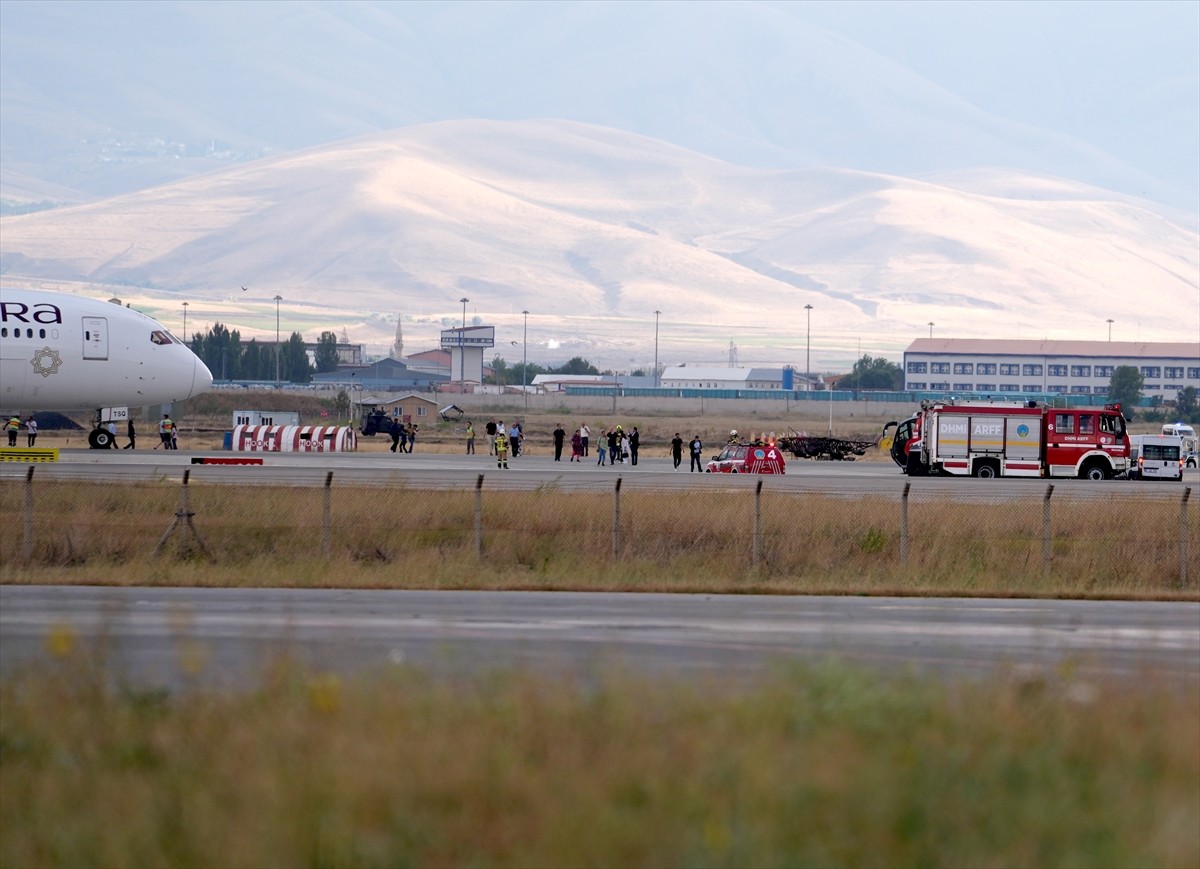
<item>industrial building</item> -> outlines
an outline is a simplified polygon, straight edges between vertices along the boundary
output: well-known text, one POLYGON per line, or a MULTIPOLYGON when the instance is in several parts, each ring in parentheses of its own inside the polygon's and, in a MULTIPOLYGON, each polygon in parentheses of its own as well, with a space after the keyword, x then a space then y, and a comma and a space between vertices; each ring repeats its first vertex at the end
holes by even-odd
POLYGON ((1142 396, 1174 400, 1179 391, 1189 386, 1200 389, 1200 342, 1132 342, 1106 341, 950 339, 917 339, 904 351, 905 388, 910 391, 973 393, 1001 395, 1039 394, 1106 395, 1115 368, 1122 366, 1136 367, 1143 377, 1142 396))

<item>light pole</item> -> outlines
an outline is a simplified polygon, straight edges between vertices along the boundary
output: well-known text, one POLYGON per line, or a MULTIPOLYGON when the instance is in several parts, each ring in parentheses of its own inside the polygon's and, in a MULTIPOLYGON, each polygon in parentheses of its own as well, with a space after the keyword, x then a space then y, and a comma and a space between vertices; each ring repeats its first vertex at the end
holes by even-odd
MULTIPOLYGON (((463 307, 462 324, 459 337, 460 387, 460 391, 465 390, 465 386, 461 386, 465 383, 465 360, 463 347, 465 331, 465 321, 466 305, 470 301, 468 297, 464 297, 459 300, 463 307)), ((482 370, 481 372, 481 381, 482 379, 482 370)))
POLYGON ((811 366, 810 361, 811 339, 811 311, 814 307, 810 304, 805 304, 807 322, 806 331, 806 391, 811 391, 811 366))
POLYGON ((931 321, 927 324, 929 327, 929 337, 931 340, 932 336, 932 333, 933 327, 935 323, 931 321))
POLYGON ((528 414, 527 369, 527 323, 529 312, 528 310, 523 310, 524 319, 523 340, 523 368, 522 385, 523 389, 525 413, 528 414))
POLYGON ((187 311, 189 303, 185 300, 182 304, 183 308, 183 338, 185 346, 187 343, 187 311))
POLYGON ((1114 319, 1110 318, 1106 321, 1108 325, 1108 341, 1111 342, 1111 334, 1112 326, 1114 319))
POLYGON ((280 310, 279 305, 282 300, 282 296, 277 294, 273 297, 276 302, 276 344, 275 348, 276 362, 276 384, 278 387, 280 380, 280 310))
POLYGON ((654 310, 655 320, 655 343, 654 366, 654 385, 657 389, 659 385, 659 362, 658 347, 659 325, 659 318, 662 311, 654 310))

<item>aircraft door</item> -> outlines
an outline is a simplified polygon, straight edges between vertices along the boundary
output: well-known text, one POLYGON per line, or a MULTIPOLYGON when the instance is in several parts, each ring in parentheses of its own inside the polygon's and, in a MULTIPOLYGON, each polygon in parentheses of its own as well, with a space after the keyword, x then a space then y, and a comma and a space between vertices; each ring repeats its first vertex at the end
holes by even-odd
POLYGON ((82 321, 83 343, 83 359, 105 360, 108 358, 108 335, 107 318, 101 317, 83 317, 82 321))

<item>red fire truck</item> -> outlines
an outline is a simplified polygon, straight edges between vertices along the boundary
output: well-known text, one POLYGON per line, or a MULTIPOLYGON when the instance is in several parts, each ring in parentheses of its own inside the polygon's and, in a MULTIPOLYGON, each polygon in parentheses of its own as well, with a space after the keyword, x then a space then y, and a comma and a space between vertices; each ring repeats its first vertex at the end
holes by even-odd
POLYGON ((1035 477, 1077 477, 1100 481, 1129 470, 1130 444, 1120 406, 1065 408, 1040 406, 1035 402, 945 401, 922 401, 920 409, 914 416, 900 422, 889 422, 883 429, 897 428, 890 449, 893 460, 910 476, 933 474, 972 476, 987 478, 1002 476, 1035 477))

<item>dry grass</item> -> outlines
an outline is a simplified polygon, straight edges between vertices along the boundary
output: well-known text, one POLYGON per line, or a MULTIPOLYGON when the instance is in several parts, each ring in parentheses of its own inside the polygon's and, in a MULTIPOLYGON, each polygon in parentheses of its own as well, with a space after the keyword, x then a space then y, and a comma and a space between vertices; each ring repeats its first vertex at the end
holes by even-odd
POLYGON ((158 557, 155 549, 174 520, 181 492, 177 483, 103 484, 45 481, 35 484, 32 543, 25 558, 23 481, 0 482, 2 583, 89 583, 423 588, 540 589, 804 593, 809 592, 1170 597, 1195 599, 1200 569, 1200 515, 1189 517, 1188 584, 1180 582, 1178 503, 1163 500, 1123 501, 1121 516, 1098 500, 1056 500, 1052 513, 1051 562, 1044 563, 1040 499, 984 504, 912 499, 909 511, 908 561, 902 561, 898 501, 884 498, 847 499, 823 494, 770 493, 763 496, 760 561, 752 563, 753 493, 703 491, 680 494, 634 491, 623 493, 615 557, 612 492, 484 491, 482 498, 482 561, 476 556, 475 492, 336 487, 331 492, 326 554, 322 488, 192 485, 187 490, 202 547, 179 526, 158 557), (1128 515, 1137 515, 1136 529, 1122 529, 1128 515))
POLYGON ((212 865, 468 866, 873 865, 970 866, 1200 866, 1200 698, 1144 679, 1140 685, 1083 683, 1066 671, 1047 682, 1005 677, 950 686, 907 678, 883 679, 835 664, 782 670, 761 685, 734 691, 660 684, 615 673, 578 682, 496 672, 467 682, 437 681, 400 667, 359 683, 279 667, 260 689, 237 694, 187 693, 178 697, 110 688, 108 675, 69 654, 47 669, 3 680, 0 697, 0 866, 212 865))

